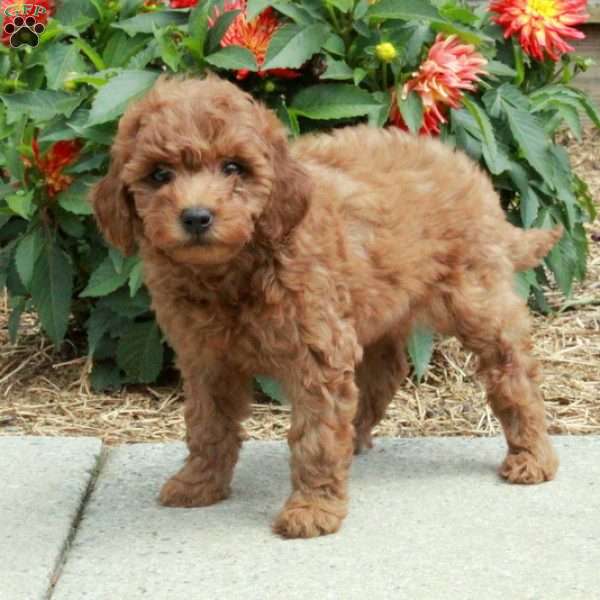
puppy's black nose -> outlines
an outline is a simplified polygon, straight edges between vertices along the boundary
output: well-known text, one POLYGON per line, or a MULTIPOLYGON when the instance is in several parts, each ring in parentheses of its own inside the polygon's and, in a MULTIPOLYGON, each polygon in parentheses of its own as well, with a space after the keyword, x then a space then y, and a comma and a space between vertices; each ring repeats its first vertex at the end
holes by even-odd
POLYGON ((180 218, 184 228, 187 232, 193 235, 199 235, 205 233, 212 225, 214 218, 213 213, 209 210, 205 208, 193 207, 184 210, 181 214, 180 218))

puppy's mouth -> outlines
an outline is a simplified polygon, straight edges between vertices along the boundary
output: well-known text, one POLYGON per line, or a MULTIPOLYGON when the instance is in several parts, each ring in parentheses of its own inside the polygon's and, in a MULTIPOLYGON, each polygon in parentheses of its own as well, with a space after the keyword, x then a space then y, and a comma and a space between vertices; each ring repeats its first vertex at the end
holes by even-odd
POLYGON ((183 242, 183 247, 190 248, 205 247, 210 246, 215 244, 215 241, 210 239, 205 236, 195 236, 183 242))

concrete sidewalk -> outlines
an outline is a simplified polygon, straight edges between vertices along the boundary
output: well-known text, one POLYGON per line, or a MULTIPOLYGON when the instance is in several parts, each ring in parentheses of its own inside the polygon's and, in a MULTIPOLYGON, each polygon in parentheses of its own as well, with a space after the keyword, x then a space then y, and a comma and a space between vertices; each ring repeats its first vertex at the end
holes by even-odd
POLYGON ((0 556, 15 552, 11 561, 0 560, 0 600, 43 598, 44 585, 53 600, 218 599, 301 599, 498 598, 588 599, 600 597, 600 437, 554 438, 563 464, 556 481, 540 486, 512 486, 500 481, 494 472, 505 451, 502 439, 378 439, 376 449, 356 459, 352 473, 350 514, 339 534, 318 539, 285 541, 273 536, 268 527, 289 491, 288 452, 284 443, 247 442, 237 470, 232 498, 216 506, 189 510, 162 508, 155 501, 161 482, 178 467, 186 454, 182 444, 124 446, 109 450, 60 571, 55 572, 56 586, 48 589, 48 571, 57 560, 57 551, 68 537, 77 502, 89 481, 89 472, 75 467, 76 460, 94 467, 99 447, 88 440, 41 440, 0 438, 0 471, 5 479, 6 446, 13 447, 8 479, 10 501, 0 498, 2 529, 9 521, 9 535, 25 542, 0 545, 0 556), (35 489, 22 484, 29 466, 50 453, 44 445, 64 444, 65 460, 50 457, 49 464, 71 465, 67 474, 62 467, 39 480, 35 489), (49 500, 58 484, 64 491, 64 519, 49 500), (50 520, 57 527, 53 537, 39 534, 50 520), (12 524, 15 506, 27 506, 28 519, 19 514, 12 524), (74 458, 76 443, 85 443, 74 458), (32 569, 42 561, 49 568, 32 569), (13 449, 22 442, 22 454, 13 449))

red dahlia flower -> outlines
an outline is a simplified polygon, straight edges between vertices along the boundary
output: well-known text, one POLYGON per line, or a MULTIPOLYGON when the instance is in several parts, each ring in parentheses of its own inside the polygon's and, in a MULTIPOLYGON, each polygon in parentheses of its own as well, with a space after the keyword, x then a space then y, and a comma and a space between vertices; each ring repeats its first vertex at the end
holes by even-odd
POLYGON ((527 54, 540 61, 544 61, 544 51, 552 60, 557 61, 563 53, 572 51, 573 47, 568 44, 565 39, 581 39, 585 37, 583 33, 572 26, 584 23, 590 16, 586 13, 586 0, 493 0, 490 5, 489 10, 497 14, 494 21, 503 27, 505 39, 512 35, 518 37, 520 45, 527 54))
MULTIPOLYGON (((240 46, 249 50, 255 56, 259 76, 263 77, 270 74, 284 78, 294 78, 301 75, 297 71, 289 69, 273 69, 266 71, 261 70, 271 39, 279 27, 280 23, 274 11, 269 7, 263 11, 251 21, 247 21, 247 0, 226 0, 223 8, 225 12, 237 10, 241 11, 236 17, 227 30, 221 40, 221 47, 234 46, 240 46)), ((221 13, 217 8, 208 24, 213 26, 221 13)), ((248 70, 242 69, 237 72, 237 79, 245 79, 248 75, 248 70)))
MULTIPOLYGON (((478 53, 472 45, 462 43, 455 35, 445 38, 443 34, 438 34, 434 43, 430 49, 427 58, 404 86, 402 94, 405 98, 412 90, 420 95, 423 105, 423 123, 420 134, 440 134, 440 124, 446 123, 445 113, 448 107, 459 108, 463 90, 475 91, 475 84, 479 79, 478 75, 486 73, 483 68, 487 63, 486 59, 478 53)), ((407 129, 394 97, 389 121, 403 129, 407 129)))
POLYGON ((174 9, 183 8, 188 8, 193 7, 197 4, 198 0, 170 0, 170 8, 176 8, 174 9))
POLYGON ((81 148, 81 144, 78 140, 60 141, 52 145, 45 155, 41 156, 38 142, 35 138, 32 142, 32 148, 35 166, 44 174, 46 183, 46 189, 49 197, 53 197, 60 192, 66 189, 72 183, 72 177, 63 174, 62 171, 71 164, 78 158, 81 148))

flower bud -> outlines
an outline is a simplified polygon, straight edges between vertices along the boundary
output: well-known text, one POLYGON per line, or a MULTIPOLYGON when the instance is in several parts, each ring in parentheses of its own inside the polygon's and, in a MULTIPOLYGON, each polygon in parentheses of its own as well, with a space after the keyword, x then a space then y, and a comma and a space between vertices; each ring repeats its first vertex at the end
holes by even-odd
POLYGON ((375 52, 378 59, 382 62, 390 62, 396 58, 398 54, 397 50, 391 43, 387 42, 379 43, 375 48, 375 52))

